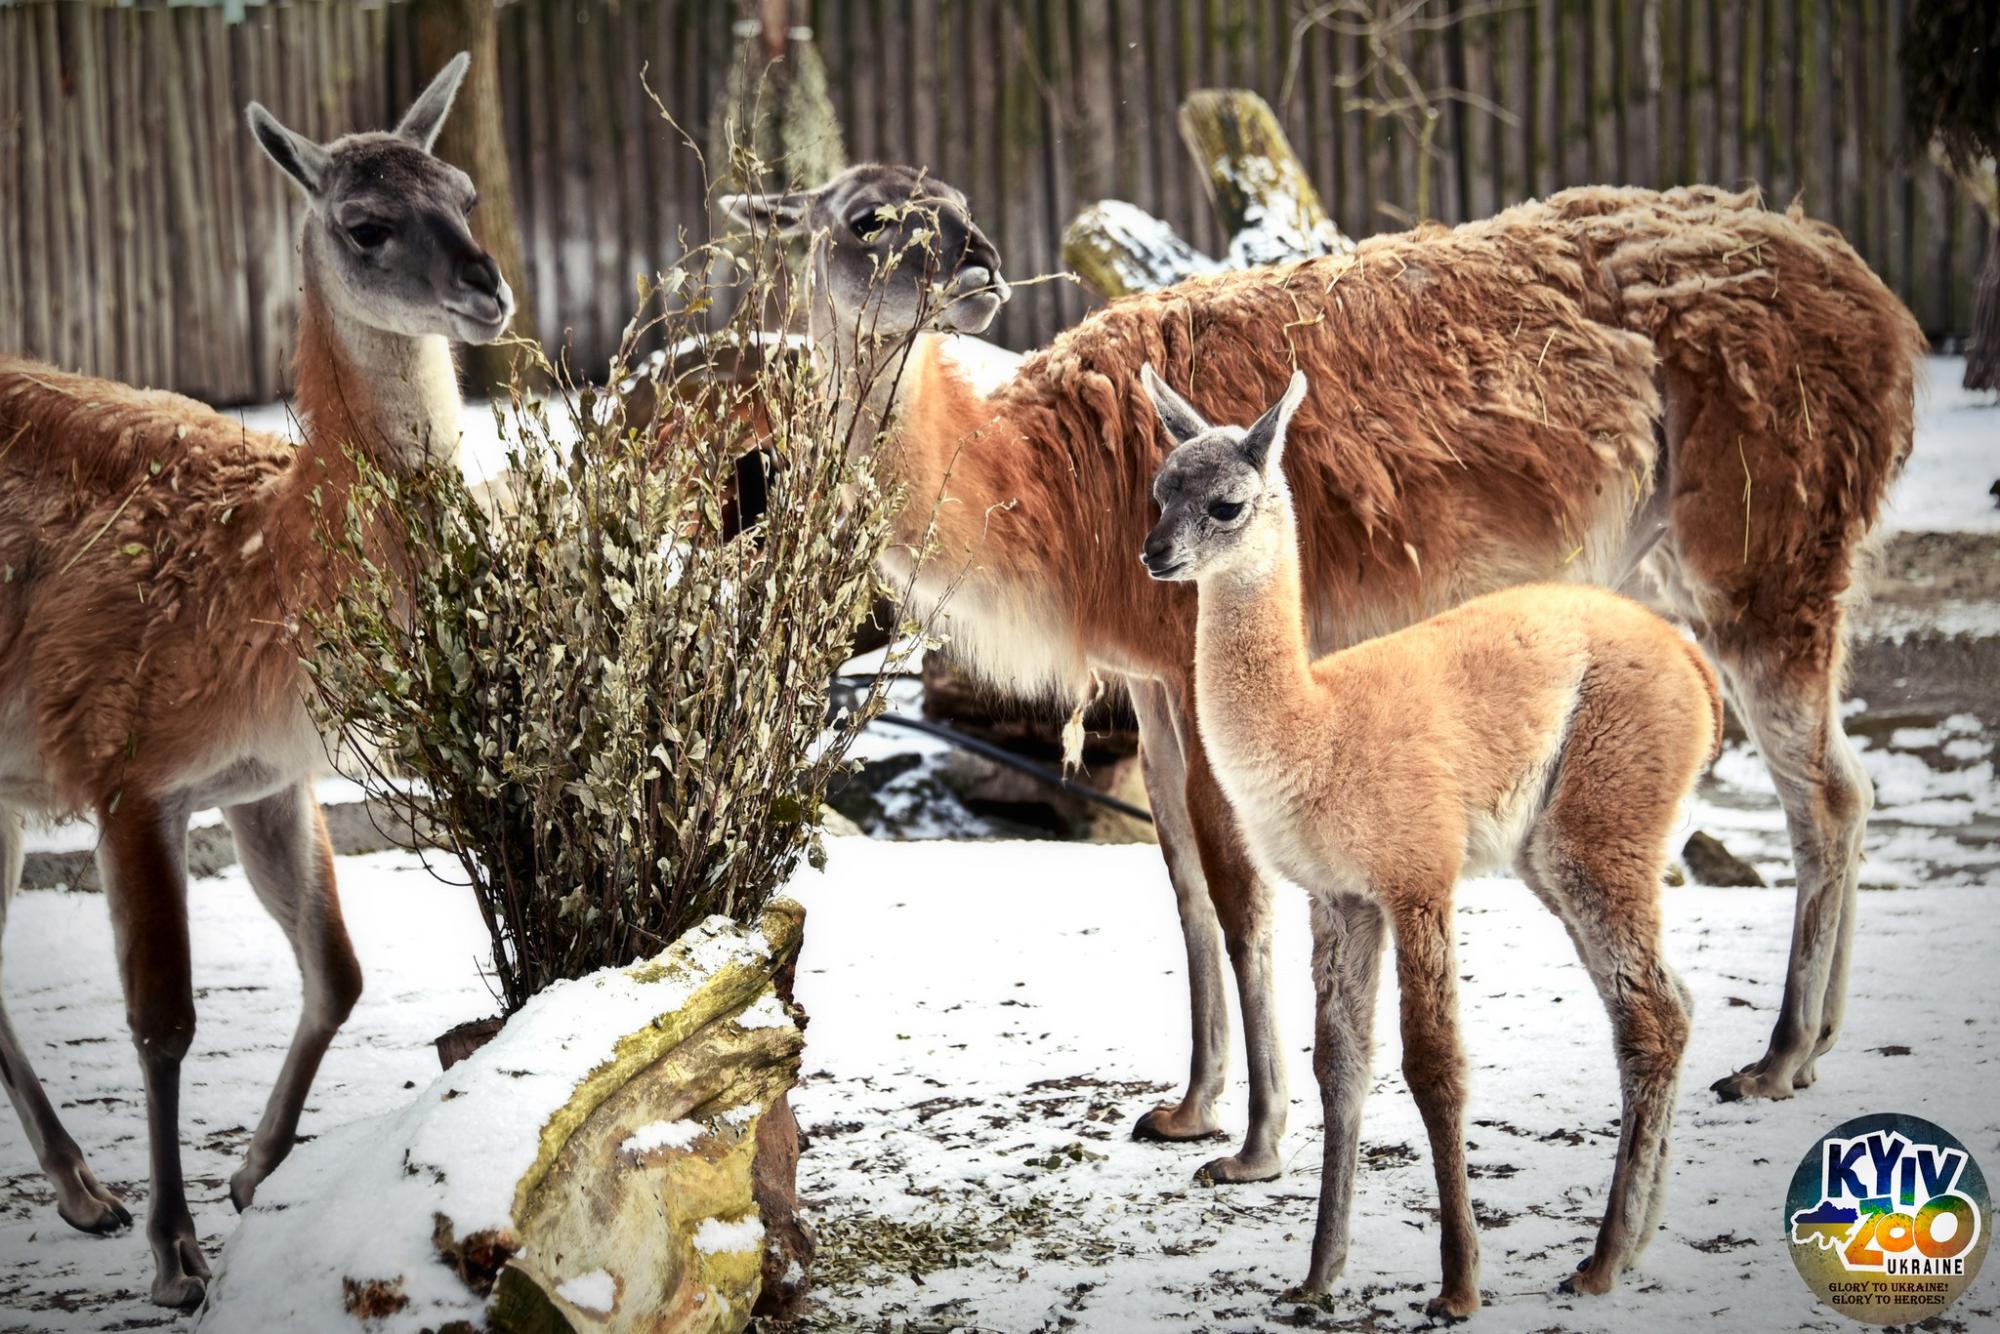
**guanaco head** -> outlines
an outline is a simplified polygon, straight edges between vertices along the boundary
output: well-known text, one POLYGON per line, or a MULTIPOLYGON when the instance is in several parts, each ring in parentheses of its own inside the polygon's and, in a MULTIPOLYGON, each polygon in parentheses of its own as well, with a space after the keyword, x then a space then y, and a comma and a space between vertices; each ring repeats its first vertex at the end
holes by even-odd
POLYGON ((847 169, 816 190, 724 196, 720 207, 738 225, 783 236, 811 236, 816 291, 815 330, 847 338, 888 340, 932 323, 945 330, 975 334, 985 330, 1012 292, 1001 275, 999 252, 972 219, 965 194, 918 169, 900 165, 860 164, 847 169))
POLYGON ((1175 446, 1154 481, 1153 492, 1162 516, 1149 535, 1139 558, 1153 578, 1168 581, 1192 580, 1260 550, 1258 539, 1279 530, 1270 521, 1288 510, 1291 498, 1280 466, 1288 422, 1308 390, 1305 373, 1296 370, 1282 398, 1247 428, 1210 425, 1147 364, 1142 369, 1142 383, 1175 446))
POLYGON ((514 297, 492 258, 473 239, 467 221, 478 194, 467 174, 430 153, 470 62, 466 53, 454 57, 415 101, 394 131, 349 134, 322 145, 282 125, 263 105, 253 101, 247 107, 248 122, 262 148, 303 190, 308 206, 301 250, 334 316, 403 336, 441 335, 472 343, 488 343, 500 336, 513 315, 514 297))

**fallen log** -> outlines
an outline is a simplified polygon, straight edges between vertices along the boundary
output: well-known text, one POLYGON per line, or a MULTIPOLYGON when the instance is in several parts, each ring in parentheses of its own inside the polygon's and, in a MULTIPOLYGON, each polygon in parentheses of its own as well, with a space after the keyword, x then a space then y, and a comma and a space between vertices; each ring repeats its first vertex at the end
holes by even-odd
POLYGON ((508 1334, 575 1329, 680 1332, 741 1330, 751 1317, 792 1311, 811 1257, 812 1237, 795 1214, 796 1129, 786 1100, 804 1047, 796 1007, 785 1001, 805 915, 795 902, 777 900, 753 928, 713 916, 649 962, 551 986, 510 1017, 497 1037, 451 1068, 401 1110, 332 1130, 301 1146, 267 1179, 223 1252, 198 1327, 212 1334, 281 1329, 415 1331, 463 1325, 508 1334))
POLYGON ((1092 289, 1107 299, 1162 287, 1208 272, 1352 251, 1353 244, 1334 224, 1267 102, 1248 90, 1201 90, 1188 96, 1177 115, 1182 139, 1201 174, 1209 198, 1231 239, 1226 255, 1219 261, 1196 250, 1165 222, 1124 201, 1102 200, 1083 209, 1064 232, 1064 263, 1092 289))

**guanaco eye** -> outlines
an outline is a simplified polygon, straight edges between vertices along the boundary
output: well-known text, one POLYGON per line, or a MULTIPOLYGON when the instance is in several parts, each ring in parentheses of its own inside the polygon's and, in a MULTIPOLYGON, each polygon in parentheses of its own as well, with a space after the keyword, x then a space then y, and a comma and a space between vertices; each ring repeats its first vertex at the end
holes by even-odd
POLYGON ((348 234, 355 244, 364 249, 375 249, 386 243, 392 233, 391 227, 375 222, 362 222, 349 227, 348 234))
POLYGON ((865 241, 873 239, 886 225, 887 221, 880 210, 870 208, 854 214, 850 219, 850 228, 856 237, 865 241))
POLYGON ((1242 503, 1230 501, 1214 501, 1209 504, 1207 511, 1212 518, 1221 522, 1233 521, 1242 511, 1244 507, 1242 503))

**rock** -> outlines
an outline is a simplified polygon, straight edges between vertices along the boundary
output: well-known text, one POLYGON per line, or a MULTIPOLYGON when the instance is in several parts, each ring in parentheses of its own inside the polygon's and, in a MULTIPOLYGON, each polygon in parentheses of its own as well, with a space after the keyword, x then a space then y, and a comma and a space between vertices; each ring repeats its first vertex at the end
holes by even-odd
MULTIPOLYGON (((354 855, 412 846, 420 840, 413 839, 410 825, 399 812, 381 802, 342 802, 321 807, 336 855, 354 855)), ((66 852, 34 852, 25 857, 21 887, 28 890, 61 889, 77 892, 101 892, 92 848, 66 852)), ((226 825, 214 824, 190 828, 187 841, 186 870, 190 880, 214 876, 238 862, 232 835, 226 825)))
POLYGON ((1766 883, 1754 867, 1732 854, 1721 841, 1702 831, 1696 831, 1688 840, 1682 851, 1682 860, 1693 883, 1721 887, 1763 887, 1766 883))
POLYGON ((859 830, 870 830, 882 824, 886 813, 878 795, 885 786, 922 763, 922 755, 904 752, 871 759, 854 770, 838 775, 827 785, 825 803, 859 830))

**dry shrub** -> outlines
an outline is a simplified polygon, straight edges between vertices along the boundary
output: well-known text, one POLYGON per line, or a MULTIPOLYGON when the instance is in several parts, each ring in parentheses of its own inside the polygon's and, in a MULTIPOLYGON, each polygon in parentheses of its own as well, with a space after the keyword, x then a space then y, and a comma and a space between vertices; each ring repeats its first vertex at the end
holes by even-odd
POLYGON ((371 795, 398 806, 453 854, 475 892, 492 936, 498 987, 509 1011, 551 982, 652 955, 711 912, 751 920, 804 856, 818 862, 822 799, 852 737, 882 703, 875 690, 830 707, 829 688, 878 592, 874 571, 894 502, 838 428, 835 401, 868 386, 824 383, 806 355, 738 356, 770 341, 753 326, 757 311, 796 309, 808 295, 785 281, 777 260, 701 246, 642 292, 604 389, 542 362, 560 391, 538 399, 516 387, 500 415, 512 465, 503 498, 484 504, 451 468, 403 478, 367 469, 351 504, 321 524, 335 560, 359 571, 310 631, 318 641, 308 663, 325 713, 362 761, 371 795), (724 525, 736 463, 768 421, 768 512, 739 537, 724 525), (657 336, 672 354, 643 359, 637 350, 657 336))

